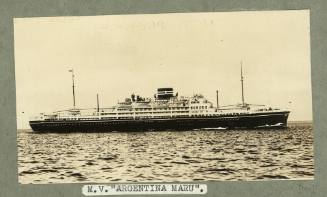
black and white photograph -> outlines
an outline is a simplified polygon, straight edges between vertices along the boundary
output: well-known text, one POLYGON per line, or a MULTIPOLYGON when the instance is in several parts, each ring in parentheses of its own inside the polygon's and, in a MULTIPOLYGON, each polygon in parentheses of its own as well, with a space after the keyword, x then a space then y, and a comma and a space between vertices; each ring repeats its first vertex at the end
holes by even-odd
POLYGON ((193 182, 222 181, 310 180, 314 179, 314 145, 312 106, 310 48, 310 10, 292 10, 288 11, 252 11, 146 14, 14 18, 14 45, 15 67, 18 159, 18 180, 20 184, 85 183, 193 182))

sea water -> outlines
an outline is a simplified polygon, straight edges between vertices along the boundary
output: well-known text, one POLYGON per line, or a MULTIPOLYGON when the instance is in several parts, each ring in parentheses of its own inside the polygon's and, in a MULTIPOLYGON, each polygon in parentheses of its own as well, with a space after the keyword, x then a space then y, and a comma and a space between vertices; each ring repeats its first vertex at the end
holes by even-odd
POLYGON ((187 182, 191 181, 260 180, 285 179, 314 179, 313 134, 312 124, 295 124, 284 130, 221 130, 217 129, 184 131, 127 132, 87 133, 36 133, 30 130, 18 130, 18 166, 19 182, 25 184, 66 183, 95 182, 99 183, 134 182, 165 182, 180 181, 187 182))

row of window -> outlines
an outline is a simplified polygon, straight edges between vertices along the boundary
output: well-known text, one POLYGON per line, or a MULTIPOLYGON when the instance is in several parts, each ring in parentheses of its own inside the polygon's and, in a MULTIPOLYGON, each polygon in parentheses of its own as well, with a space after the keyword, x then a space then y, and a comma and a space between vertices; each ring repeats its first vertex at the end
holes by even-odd
MULTIPOLYGON (((189 111, 161 111, 159 112, 137 112, 134 114, 146 114, 153 113, 151 114, 166 113, 189 113, 189 111)), ((101 113, 101 115, 133 115, 133 113, 101 113)))
MULTIPOLYGON (((188 113, 190 112, 186 111, 183 111, 181 112, 176 112, 172 114, 167 114, 164 116, 163 116, 159 114, 164 114, 165 112, 147 113, 134 113, 138 116, 134 117, 133 118, 132 114, 127 115, 129 116, 121 117, 116 117, 118 116, 112 117, 99 117, 102 119, 131 119, 135 118, 144 117, 148 118, 153 117, 157 118, 160 117, 170 117, 171 115, 175 117, 189 117, 188 113)), ((194 117, 212 117, 231 116, 236 116, 248 114, 249 113, 227 113, 225 114, 192 114, 189 116, 194 117)), ((50 121, 61 120, 65 121, 68 120, 94 120, 98 119, 97 117, 93 118, 84 118, 78 117, 80 118, 68 118, 46 119, 44 119, 50 121)))
POLYGON ((207 106, 193 106, 195 107, 191 107, 191 109, 207 109, 207 106))
MULTIPOLYGON (((168 107, 164 108, 134 108, 135 111, 155 111, 159 110, 157 111, 164 110, 186 110, 190 108, 188 107, 168 107)), ((129 109, 119 108, 116 110, 121 111, 133 111, 133 109, 129 109)))

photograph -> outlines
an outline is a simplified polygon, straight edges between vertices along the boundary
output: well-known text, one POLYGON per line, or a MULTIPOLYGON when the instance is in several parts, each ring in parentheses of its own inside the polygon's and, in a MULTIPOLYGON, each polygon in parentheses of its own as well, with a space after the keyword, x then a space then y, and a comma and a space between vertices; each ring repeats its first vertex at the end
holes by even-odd
POLYGON ((310 39, 310 10, 277 10, 273 11, 247 11, 109 15, 14 18, 14 46, 15 66, 18 164, 18 180, 20 184, 88 183, 129 183, 172 182, 304 180, 314 180, 314 145, 311 76, 310 39))

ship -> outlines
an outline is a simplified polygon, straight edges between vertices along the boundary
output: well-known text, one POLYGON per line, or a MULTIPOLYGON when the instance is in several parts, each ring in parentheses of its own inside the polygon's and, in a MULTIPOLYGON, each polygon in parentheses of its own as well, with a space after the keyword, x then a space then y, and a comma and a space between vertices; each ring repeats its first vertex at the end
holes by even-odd
POLYGON ((275 108, 264 105, 257 105, 249 104, 244 101, 243 74, 241 66, 241 77, 242 103, 226 106, 219 106, 219 102, 218 91, 216 91, 217 102, 216 106, 201 94, 195 94, 189 97, 183 96, 179 96, 172 87, 158 88, 156 94, 151 98, 145 98, 133 93, 122 102, 118 102, 115 106, 108 108, 99 108, 99 98, 97 93, 97 107, 89 109, 80 109, 75 107, 74 74, 72 69, 73 95, 73 108, 66 110, 57 111, 50 113, 41 113, 37 116, 32 118, 28 123, 34 132, 98 132, 159 131, 168 130, 175 131, 207 129, 267 129, 271 128, 278 129, 283 129, 287 128, 287 121, 290 111, 286 109, 275 108))

